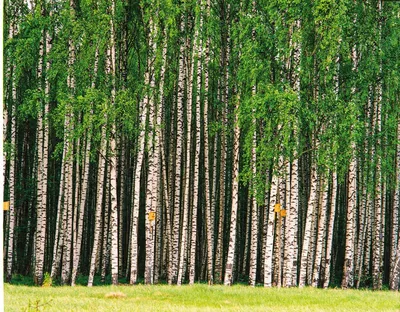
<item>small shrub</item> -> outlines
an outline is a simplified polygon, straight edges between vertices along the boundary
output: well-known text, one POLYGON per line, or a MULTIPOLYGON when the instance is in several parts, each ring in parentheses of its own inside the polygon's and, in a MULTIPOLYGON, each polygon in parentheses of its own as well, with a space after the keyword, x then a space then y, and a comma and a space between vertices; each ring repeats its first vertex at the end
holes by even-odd
POLYGON ((27 307, 22 309, 23 312, 39 312, 44 311, 44 309, 45 307, 50 305, 50 301, 42 303, 41 304, 39 299, 37 300, 36 300, 32 303, 29 299, 28 305, 27 307))
POLYGON ((44 277, 42 287, 51 287, 52 285, 52 279, 49 273, 46 272, 44 275, 44 277))

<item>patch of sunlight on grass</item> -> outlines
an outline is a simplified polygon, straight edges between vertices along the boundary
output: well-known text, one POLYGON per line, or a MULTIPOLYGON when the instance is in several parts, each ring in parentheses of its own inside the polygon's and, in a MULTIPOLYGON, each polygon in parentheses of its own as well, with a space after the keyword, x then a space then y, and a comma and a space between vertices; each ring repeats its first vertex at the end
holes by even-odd
POLYGON ((218 285, 210 286, 203 284, 177 286, 159 285, 150 286, 142 285, 129 286, 125 285, 117 286, 103 286, 87 287, 83 286, 67 287, 55 286, 46 288, 5 284, 5 311, 19 311, 26 310, 29 304, 39 301, 42 306, 40 311, 193 311, 332 311, 400 311, 400 296, 399 292, 381 291, 329 289, 327 290, 311 288, 277 288, 251 287, 240 285, 229 287, 218 285))

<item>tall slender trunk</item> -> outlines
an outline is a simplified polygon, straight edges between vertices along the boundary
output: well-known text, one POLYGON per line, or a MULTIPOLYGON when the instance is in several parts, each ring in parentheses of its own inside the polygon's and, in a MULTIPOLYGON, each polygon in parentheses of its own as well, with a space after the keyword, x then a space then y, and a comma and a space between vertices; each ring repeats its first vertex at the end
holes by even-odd
MULTIPOLYGON (((397 146, 396 169, 396 190, 395 194, 393 210, 392 215, 392 232, 391 239, 392 243, 391 248, 390 261, 391 265, 390 270, 389 286, 391 290, 398 290, 399 286, 400 268, 400 232, 398 228, 398 221, 400 201, 400 145, 398 142, 397 146)), ((400 143, 400 123, 398 120, 397 135, 398 140, 400 143)))
POLYGON ((316 248, 316 252, 314 262, 314 267, 312 277, 312 287, 318 287, 320 283, 321 278, 320 274, 321 274, 322 261, 323 249, 324 241, 325 243, 327 237, 326 232, 326 221, 328 197, 328 184, 325 179, 321 178, 320 187, 320 202, 318 224, 316 248))
POLYGON ((217 283, 221 283, 223 278, 223 257, 224 235, 225 214, 226 198, 226 194, 225 189, 226 185, 225 181, 226 179, 226 175, 227 139, 227 113, 229 97, 229 60, 230 54, 229 43, 229 33, 226 42, 225 65, 224 69, 223 90, 221 93, 223 105, 221 117, 222 126, 221 135, 221 152, 220 161, 219 184, 219 189, 220 193, 219 198, 219 213, 218 234, 215 255, 215 274, 217 283))
MULTIPOLYGON (((118 271, 119 267, 118 244, 119 237, 118 232, 118 227, 123 225, 119 224, 118 215, 117 188, 117 158, 116 137, 117 135, 115 121, 111 124, 110 145, 110 159, 109 164, 111 173, 110 174, 110 189, 111 203, 110 220, 111 242, 111 277, 113 286, 118 284, 118 271)), ((111 6, 111 15, 110 24, 111 32, 110 36, 111 62, 111 80, 112 84, 111 97, 111 107, 115 107, 116 83, 116 68, 115 25, 115 0, 113 0, 111 6)), ((122 220, 120 220, 121 224, 122 220)))
POLYGON ((133 284, 137 282, 138 258, 138 235, 139 215, 141 183, 141 175, 143 163, 144 153, 145 129, 146 116, 146 112, 143 100, 141 100, 139 107, 139 127, 138 148, 135 169, 134 173, 133 190, 132 189, 133 197, 132 219, 131 230, 131 238, 130 242, 131 244, 130 248, 131 252, 130 265, 130 284, 133 284))
MULTIPOLYGON (((77 211, 78 211, 77 221, 76 226, 76 239, 74 239, 73 257, 72 270, 71 282, 71 286, 75 285, 77 276, 81 253, 82 243, 83 227, 83 223, 88 190, 89 186, 89 173, 90 155, 92 134, 92 130, 88 128, 86 136, 86 147, 84 157, 84 165, 82 181, 82 189, 77 211)), ((97 75, 98 63, 98 49, 96 49, 95 57, 94 70, 94 77, 98 76, 97 75)), ((95 78, 93 78, 91 86, 93 90, 95 87, 95 78)), ((90 116, 93 117, 93 107, 90 112, 90 116)))
POLYGON ((235 257, 236 248, 237 222, 237 215, 239 207, 239 168, 240 130, 238 122, 238 111, 240 103, 240 98, 237 94, 236 105, 235 109, 236 111, 235 116, 234 127, 233 150, 233 163, 232 186, 232 199, 231 216, 230 223, 229 242, 229 246, 227 256, 227 260, 225 269, 224 280, 224 285, 232 285, 233 281, 233 269, 235 257))
MULTIPOLYGON (((17 147, 16 143, 17 129, 16 119, 17 105, 17 89, 15 75, 16 77, 16 63, 10 60, 10 82, 12 86, 11 102, 8 109, 9 113, 7 114, 7 109, 5 109, 7 115, 11 117, 10 126, 11 131, 10 140, 12 151, 9 157, 10 161, 9 172, 9 190, 10 194, 9 201, 9 218, 7 250, 7 262, 6 281, 11 282, 13 269, 14 251, 14 229, 16 224, 15 205, 15 188, 16 178, 15 173, 17 156, 16 158, 17 147)), ((16 27, 13 20, 10 24, 9 35, 9 40, 16 36, 16 27)), ((5 130, 3 141, 7 136, 5 130)), ((7 121, 3 123, 7 126, 7 121)), ((3 164, 3 170, 5 170, 5 166, 3 164)))
MULTIPOLYGON (((342 288, 353 287, 354 283, 354 230, 355 222, 354 222, 356 206, 357 202, 356 198, 357 192, 357 180, 356 175, 357 173, 356 156, 354 155, 350 164, 348 176, 348 196, 347 205, 346 228, 345 257, 343 271, 342 288)), ((353 151, 356 150, 354 142, 352 146, 353 151)))
MULTIPOLYGON (((105 199, 103 211, 103 220, 101 230, 101 242, 99 247, 101 251, 99 256, 100 270, 101 280, 100 278, 101 283, 104 283, 107 274, 109 270, 110 250, 110 246, 109 242, 110 238, 110 210, 111 193, 110 189, 111 171, 110 165, 106 165, 106 177, 104 191, 105 195, 105 199)), ((109 147, 109 144, 107 144, 107 151, 109 147)))
POLYGON ((297 262, 298 246, 294 238, 297 237, 298 227, 298 202, 299 198, 298 193, 298 159, 294 159, 291 164, 290 185, 290 202, 288 206, 287 216, 286 222, 288 230, 287 229, 286 243, 288 246, 287 253, 287 262, 285 276, 286 274, 286 283, 284 286, 288 287, 296 285, 296 281, 294 271, 298 272, 297 271, 297 262))
MULTIPOLYGON (((185 68, 185 46, 184 41, 180 42, 179 59, 179 67, 178 82, 176 119, 177 123, 176 142, 175 184, 174 193, 173 227, 172 256, 172 266, 171 277, 168 283, 176 282, 178 273, 179 249, 180 226, 181 222, 181 202, 182 166, 182 162, 184 138, 183 136, 184 120, 184 112, 183 107, 185 88, 186 81, 185 68)), ((185 23, 184 22, 184 15, 181 18, 181 31, 183 31, 185 23)))
MULTIPOLYGON (((181 285, 185 272, 184 268, 185 266, 185 256, 187 253, 187 242, 189 234, 189 218, 191 199, 191 186, 190 188, 191 176, 192 153, 191 149, 192 127, 192 95, 193 85, 194 57, 194 53, 192 53, 191 62, 191 72, 189 78, 188 88, 187 107, 187 129, 186 152, 186 164, 184 174, 185 172, 185 189, 183 193, 184 197, 183 210, 183 217, 181 237, 181 244, 179 260, 179 264, 177 280, 177 284, 181 285)), ((196 36, 197 32, 196 32, 193 40, 196 46, 197 37, 196 36)))
POLYGON ((158 107, 156 113, 156 123, 154 145, 155 151, 154 160, 155 158, 156 171, 155 173, 156 179, 153 180, 153 191, 157 188, 157 198, 152 204, 152 209, 156 214, 155 222, 157 227, 156 228, 156 251, 154 265, 154 283, 158 283, 158 277, 160 269, 161 253, 161 239, 163 235, 161 231, 162 215, 162 187, 167 188, 162 185, 162 175, 165 171, 162 167, 162 158, 163 138, 161 130, 162 120, 162 115, 164 107, 164 83, 167 60, 167 40, 165 40, 162 53, 162 65, 160 75, 159 94, 158 107))
MULTIPOLYGON (((46 192, 47 188, 47 165, 45 168, 45 160, 44 149, 46 151, 44 129, 46 126, 44 120, 46 113, 41 102, 39 108, 37 127, 37 164, 38 168, 37 173, 37 214, 35 240, 35 264, 34 281, 36 285, 41 285, 43 280, 44 259, 46 235, 46 204, 47 196, 46 192)), ((39 48, 39 63, 37 71, 37 77, 39 84, 39 88, 42 88, 41 84, 44 67, 44 42, 45 32, 42 31, 39 48)))
POLYGON ((157 30, 155 22, 151 18, 150 23, 150 40, 149 45, 150 49, 148 61, 148 76, 146 76, 145 84, 150 87, 145 96, 145 101, 148 107, 149 115, 149 129, 148 150, 148 176, 146 192, 146 217, 145 221, 146 233, 146 247, 145 272, 144 276, 145 280, 145 284, 153 284, 154 280, 154 254, 155 232, 155 215, 158 204, 159 176, 158 172, 159 164, 159 154, 158 141, 159 131, 157 130, 161 125, 157 124, 153 91, 155 87, 155 81, 154 64, 156 49, 156 40, 157 30))
MULTIPOLYGON (((204 73, 205 86, 204 109, 204 159, 205 181, 204 179, 205 187, 205 202, 206 222, 207 244, 207 262, 208 280, 209 284, 213 284, 214 272, 213 262, 214 254, 214 217, 212 197, 212 190, 210 182, 210 170, 209 147, 209 74, 210 52, 210 38, 208 34, 205 48, 204 73)), ((206 7, 207 20, 210 16, 210 0, 207 0, 206 7)))
POLYGON ((191 224, 192 230, 191 234, 190 249, 189 284, 193 286, 195 278, 197 235, 198 203, 199 205, 199 184, 200 148, 200 129, 201 125, 200 118, 201 111, 200 110, 201 106, 200 99, 201 80, 202 72, 202 63, 201 59, 202 55, 202 40, 199 36, 199 29, 202 29, 203 21, 201 13, 200 18, 199 25, 195 32, 195 38, 198 38, 198 42, 195 41, 195 48, 193 49, 193 53, 197 54, 197 79, 196 105, 196 113, 195 142, 194 165, 193 197, 192 220, 191 224))
POLYGON ((325 267, 323 287, 326 288, 329 286, 330 278, 331 265, 332 253, 333 242, 334 228, 336 208, 337 186, 337 174, 335 170, 332 174, 331 200, 330 201, 330 210, 328 226, 327 233, 326 244, 325 267))
POLYGON ((272 265, 273 261, 273 256, 275 229, 275 205, 279 203, 278 195, 278 178, 276 172, 272 172, 273 175, 272 178, 270 189, 269 203, 267 202, 267 207, 266 212, 268 216, 268 221, 267 230, 265 243, 264 268, 264 287, 271 287, 272 285, 273 269, 272 265))
MULTIPOLYGON (((252 164, 251 162, 253 180, 252 184, 253 190, 252 202, 251 221, 250 247, 250 253, 249 276, 249 285, 254 287, 256 282, 257 267, 258 247, 258 219, 259 217, 257 203, 257 187, 256 183, 257 175, 257 168, 256 164, 257 158, 256 150, 257 146, 257 121, 255 118, 253 121, 254 131, 253 129, 252 152, 251 150, 252 164)), ((253 86, 252 95, 254 96, 256 92, 256 85, 253 86)), ((255 111, 252 112, 255 113, 255 111)))
POLYGON ((103 125, 101 133, 100 146, 98 163, 97 180, 96 203, 96 208, 94 220, 94 233, 93 246, 91 256, 90 266, 89 273, 88 286, 92 286, 95 272, 96 268, 97 258, 99 253, 101 228, 102 218, 102 213, 103 197, 105 178, 105 156, 106 148, 105 135, 106 137, 105 128, 103 125))
MULTIPOLYGON (((130 284, 134 284, 137 282, 138 272, 138 235, 140 198, 141 188, 141 177, 145 148, 145 139, 146 133, 145 129, 146 125, 147 107, 143 98, 139 103, 138 111, 139 117, 138 123, 139 131, 137 147, 136 162, 135 166, 132 192, 133 196, 133 204, 131 222, 130 245, 130 284)), ((149 68, 147 68, 145 74, 145 81, 149 82, 149 68)))
MULTIPOLYGON (((63 205, 64 211, 62 220, 65 230, 63 233, 62 258, 61 283, 66 285, 70 279, 71 265, 72 247, 73 241, 72 237, 73 209, 73 139, 72 134, 74 123, 74 116, 72 104, 68 103, 66 107, 64 129, 64 147, 66 148, 65 157, 62 161, 62 166, 65 166, 65 175, 63 205)), ((67 85, 69 89, 71 101, 74 96, 75 90, 75 77, 74 73, 75 55, 75 44, 73 38, 70 37, 69 42, 68 74, 67 79, 67 85)), ((70 0, 70 15, 73 20, 75 16, 75 5, 74 0, 70 0)), ((80 181, 75 181, 76 186, 80 181)))
POLYGON ((300 265, 299 287, 304 287, 306 283, 307 275, 307 263, 309 255, 310 244, 312 233, 312 223, 313 219, 314 211, 317 205, 318 200, 317 191, 318 184, 316 164, 313 162, 311 172, 311 184, 310 197, 308 201, 308 205, 306 217, 306 222, 303 241, 300 265))
POLYGON ((67 111, 66 118, 66 127, 64 131, 67 133, 66 138, 68 147, 67 158, 63 160, 65 167, 66 165, 65 174, 66 181, 65 179, 64 201, 63 203, 64 207, 64 211, 62 221, 62 227, 64 228, 63 235, 62 253, 61 272, 61 284, 68 284, 69 282, 71 265, 72 245, 72 222, 73 214, 72 216, 73 206, 73 191, 72 187, 73 175, 73 170, 72 155, 69 154, 72 150, 72 145, 69 138, 71 127, 73 117, 67 111))
MULTIPOLYGON (((376 108, 376 128, 375 128, 377 137, 376 141, 375 186, 374 219, 373 230, 372 251, 373 249, 372 266, 373 268, 372 273, 373 289, 382 289, 382 277, 383 255, 382 251, 384 235, 384 223, 385 221, 383 217, 384 211, 383 205, 384 199, 383 189, 382 162, 382 158, 381 151, 382 151, 380 135, 382 128, 381 112, 382 108, 382 84, 381 80, 382 72, 382 62, 380 59, 380 69, 378 83, 376 90, 377 95, 376 108)), ((378 9, 379 15, 381 18, 383 6, 382 0, 378 0, 378 9)), ((382 27, 382 21, 380 17, 379 25, 379 43, 381 43, 382 27)))

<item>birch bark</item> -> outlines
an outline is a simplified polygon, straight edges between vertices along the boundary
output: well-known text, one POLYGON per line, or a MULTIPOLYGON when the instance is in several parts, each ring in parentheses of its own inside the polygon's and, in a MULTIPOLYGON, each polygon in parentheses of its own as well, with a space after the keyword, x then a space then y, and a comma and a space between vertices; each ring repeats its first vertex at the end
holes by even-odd
POLYGON ((270 189, 269 203, 267 205, 268 208, 266 210, 268 216, 267 237, 265 241, 265 245, 264 272, 264 287, 272 287, 272 281, 273 267, 272 267, 274 239, 275 233, 275 206, 278 202, 278 178, 276 172, 272 172, 272 179, 270 189))
POLYGON ((240 137, 240 130, 238 122, 238 111, 240 103, 240 97, 238 93, 236 101, 235 113, 233 147, 233 164, 232 187, 232 203, 230 224, 229 239, 229 244, 227 256, 227 260, 225 269, 224 280, 224 285, 232 286, 233 280, 233 269, 235 257, 236 248, 237 222, 237 215, 239 207, 239 180, 238 182, 239 174, 239 152, 240 147, 239 143, 240 137))
MULTIPOLYGON (((47 181, 46 177, 47 171, 47 167, 44 167, 45 158, 44 151, 45 150, 44 119, 45 113, 41 102, 39 106, 40 107, 38 115, 37 130, 37 164, 38 168, 37 173, 38 177, 37 182, 37 215, 35 239, 35 262, 34 281, 36 285, 41 285, 43 280, 43 274, 46 233, 46 195, 43 191, 47 185, 47 181)), ((44 67, 44 40, 45 32, 42 30, 42 36, 40 40, 39 51, 39 63, 37 71, 37 78, 40 85, 42 79, 44 67)), ((40 90, 43 86, 39 86, 40 90)))
POLYGON ((318 182, 316 170, 316 164, 313 162, 311 172, 311 184, 310 197, 308 201, 308 205, 306 218, 306 222, 303 241, 300 265, 299 283, 299 287, 304 287, 306 283, 307 275, 307 262, 309 254, 310 243, 312 234, 311 229, 314 211, 317 204, 318 199, 317 192, 318 182))
POLYGON ((332 174, 332 186, 331 191, 330 210, 328 226, 327 233, 326 245, 325 268, 323 287, 326 288, 329 286, 330 278, 331 265, 332 253, 333 241, 334 227, 336 211, 337 184, 337 174, 335 170, 332 174))

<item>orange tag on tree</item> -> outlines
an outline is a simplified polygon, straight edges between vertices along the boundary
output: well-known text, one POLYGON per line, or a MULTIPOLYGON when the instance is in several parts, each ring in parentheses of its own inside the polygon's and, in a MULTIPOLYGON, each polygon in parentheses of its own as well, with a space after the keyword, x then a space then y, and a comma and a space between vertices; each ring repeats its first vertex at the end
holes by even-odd
POLYGON ((9 210, 9 206, 10 202, 8 201, 4 202, 3 203, 3 209, 4 211, 8 211, 9 210))
POLYGON ((281 211, 281 205, 278 203, 274 205, 274 211, 277 212, 277 213, 281 211))
POLYGON ((155 219, 156 213, 154 212, 149 212, 148 216, 148 220, 150 221, 154 221, 155 219))
POLYGON ((279 212, 281 213, 281 217, 286 217, 286 213, 287 215, 286 210, 287 209, 283 209, 279 212))

